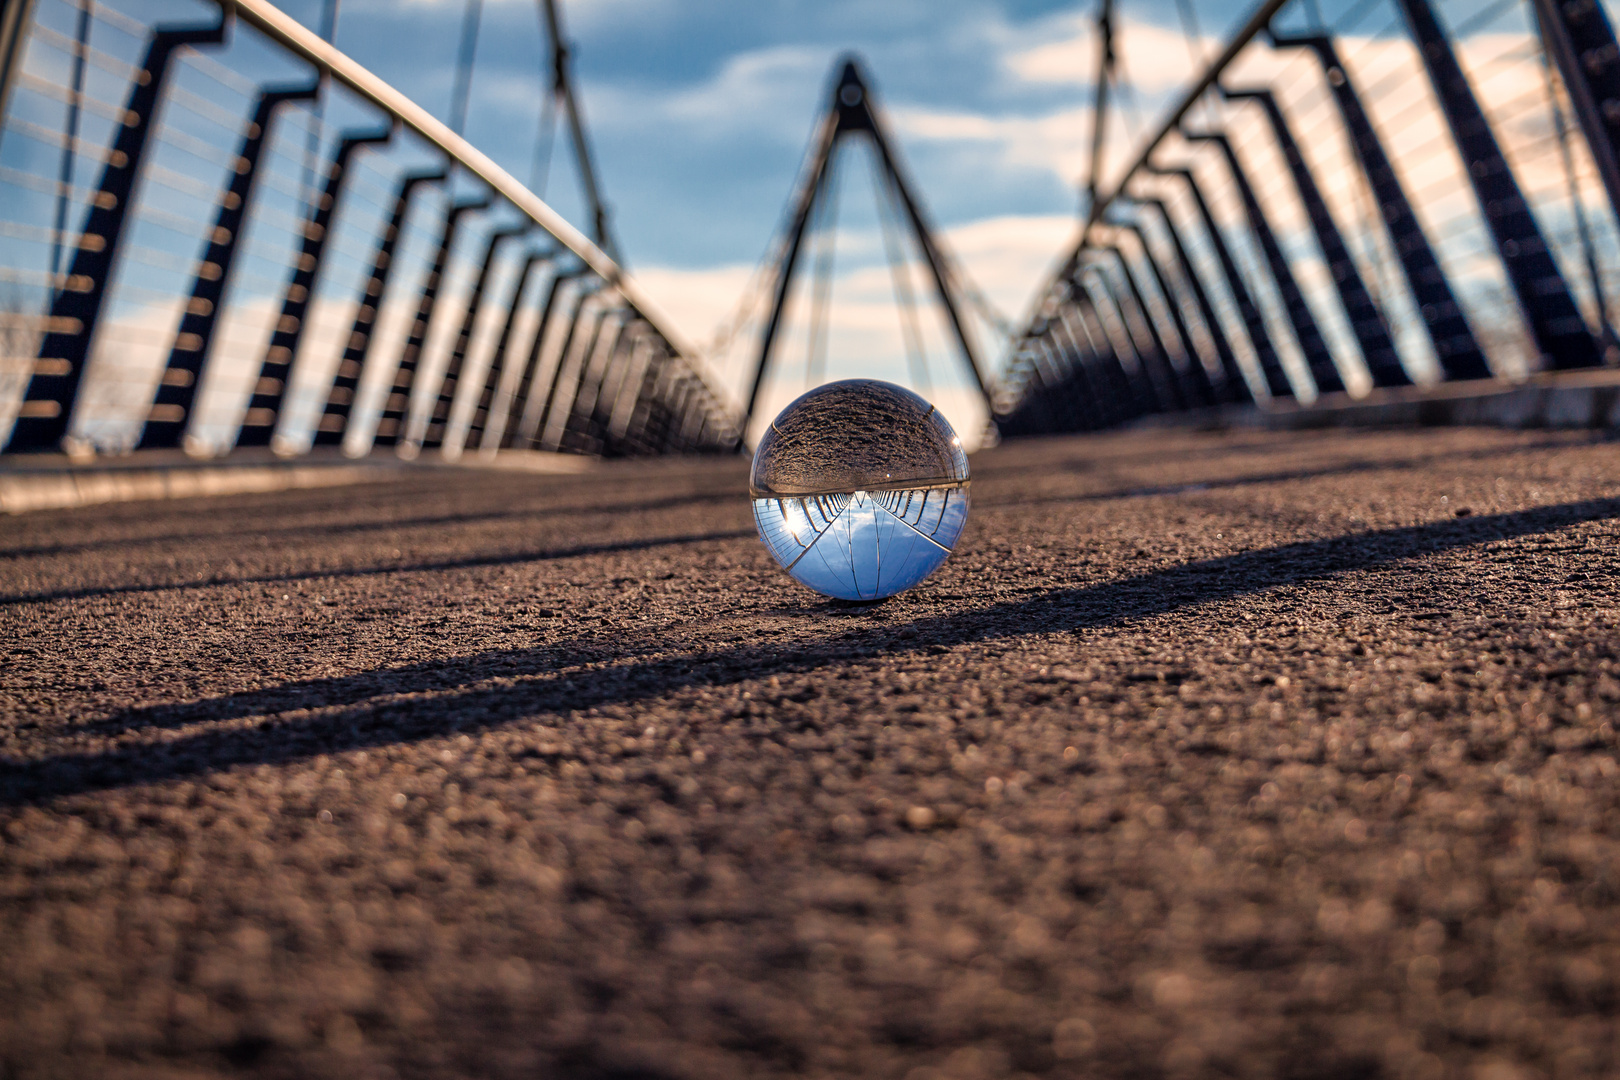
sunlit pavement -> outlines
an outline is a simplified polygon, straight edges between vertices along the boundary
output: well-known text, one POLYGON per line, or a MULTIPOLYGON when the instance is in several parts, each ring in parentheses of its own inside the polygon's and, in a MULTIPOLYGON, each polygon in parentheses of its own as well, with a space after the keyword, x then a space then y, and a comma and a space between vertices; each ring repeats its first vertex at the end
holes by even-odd
POLYGON ((1566 1077, 1620 1072, 1620 767, 1616 766, 1620 448, 1588 434, 1452 429, 1396 433, 1147 433, 1007 445, 974 458, 973 512, 955 555, 922 587, 872 607, 824 602, 778 571, 753 533, 742 461, 613 464, 586 476, 429 472, 353 487, 105 506, 0 519, 0 1075, 419 1077, 1041 1076, 1566 1077))

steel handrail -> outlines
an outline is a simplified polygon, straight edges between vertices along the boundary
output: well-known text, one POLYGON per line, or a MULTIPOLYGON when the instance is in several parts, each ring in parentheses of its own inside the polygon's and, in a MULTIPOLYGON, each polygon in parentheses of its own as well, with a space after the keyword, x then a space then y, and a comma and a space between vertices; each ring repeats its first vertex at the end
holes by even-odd
POLYGON ((696 354, 671 330, 668 318, 616 261, 555 210, 486 155, 413 100, 275 6, 270 0, 217 0, 227 16, 234 15, 310 63, 434 145, 549 233, 604 281, 617 288, 628 304, 656 329, 673 351, 712 387, 713 381, 697 368, 696 354))

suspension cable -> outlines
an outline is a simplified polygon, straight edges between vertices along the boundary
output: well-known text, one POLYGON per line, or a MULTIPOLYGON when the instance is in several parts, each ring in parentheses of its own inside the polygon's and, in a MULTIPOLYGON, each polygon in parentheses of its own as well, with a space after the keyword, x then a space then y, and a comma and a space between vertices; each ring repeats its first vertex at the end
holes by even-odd
POLYGON ((1614 349, 1617 343, 1614 329, 1608 315, 1607 302, 1585 206, 1575 170, 1568 123, 1555 86, 1552 60, 1544 46, 1539 51, 1547 99, 1553 115, 1555 131, 1559 146, 1562 169, 1572 203, 1577 231, 1591 284, 1601 339, 1606 350, 1614 349))
POLYGON ((463 21, 462 31, 450 111, 449 126, 456 135, 463 135, 470 101, 471 81, 481 18, 482 0, 467 0, 463 21))
POLYGON ((62 262, 69 204, 68 192, 72 183, 75 167, 75 152, 80 126, 80 101, 84 89, 85 57, 87 52, 91 20, 91 10, 88 0, 83 0, 79 9, 76 34, 77 47, 72 62, 72 97, 69 103, 65 139, 63 143, 59 171, 60 188, 55 213, 55 231, 50 258, 50 272, 57 275, 63 272, 62 262))
POLYGON ((535 154, 531 170, 530 189, 543 199, 549 177, 552 155, 555 142, 557 93, 550 80, 546 78, 536 139, 535 154))
POLYGON ((816 251, 812 264, 811 303, 805 369, 806 391, 818 385, 824 375, 828 334, 827 313, 830 301, 838 216, 839 176, 837 171, 838 149, 835 145, 829 157, 823 177, 821 194, 816 204, 814 224, 816 251))
POLYGON ((931 382, 928 375, 927 357, 910 279, 910 269, 897 235, 896 217, 899 213, 891 183, 884 183, 888 176, 875 167, 871 171, 872 184, 897 306, 899 310, 902 336, 912 376, 922 393, 931 394, 931 382))

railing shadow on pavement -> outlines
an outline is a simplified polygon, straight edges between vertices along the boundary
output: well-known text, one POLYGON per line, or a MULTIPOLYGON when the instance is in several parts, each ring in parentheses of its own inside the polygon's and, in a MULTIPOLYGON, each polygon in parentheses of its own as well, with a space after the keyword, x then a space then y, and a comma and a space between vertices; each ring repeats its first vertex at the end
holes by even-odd
MULTIPOLYGON (((275 764, 501 727, 533 717, 645 700, 692 688, 815 671, 831 663, 881 655, 895 657, 1037 633, 1097 629, 1426 556, 1620 517, 1620 498, 1602 498, 1299 542, 1176 566, 1085 587, 1052 590, 1018 601, 947 615, 850 630, 811 646, 759 644, 695 654, 644 659, 622 639, 562 647, 491 651, 455 659, 302 682, 196 702, 148 706, 66 731, 77 739, 92 731, 132 733, 258 719, 251 723, 97 753, 69 752, 0 764, 0 806, 33 804, 85 793, 208 775, 231 768, 275 764), (273 717, 290 709, 317 715, 283 723, 273 717), (454 689, 434 699, 395 696, 454 689)), ((806 603, 805 615, 828 606, 806 603)), ((645 652, 662 651, 649 641, 645 652)))

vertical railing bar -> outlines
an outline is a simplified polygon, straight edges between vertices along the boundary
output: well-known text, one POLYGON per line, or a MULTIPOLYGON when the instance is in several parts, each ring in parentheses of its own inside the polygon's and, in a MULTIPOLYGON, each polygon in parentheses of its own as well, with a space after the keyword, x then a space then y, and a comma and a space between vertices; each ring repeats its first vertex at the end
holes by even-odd
POLYGON ((411 198, 418 187, 447 180, 446 170, 407 173, 401 180, 388 223, 378 240, 364 292, 356 301, 356 314, 314 435, 314 446, 334 446, 343 444, 347 439, 354 407, 375 339, 375 326, 389 283, 411 198))
POLYGON ((1240 318, 1257 358, 1269 394, 1273 399, 1293 397, 1293 390, 1283 368, 1270 333, 1196 177, 1189 167, 1167 168, 1149 165, 1142 171, 1147 175, 1182 180, 1186 185, 1215 255, 1225 283, 1236 304, 1240 318))
POLYGON ((159 27, 152 33, 139 77, 131 85, 124 110, 124 117, 80 233, 104 238, 100 248, 78 247, 68 273, 91 282, 88 292, 64 291, 57 294, 50 306, 48 329, 37 352, 39 357, 5 447, 14 451, 46 451, 61 448, 77 454, 91 449, 80 440, 69 440, 70 427, 129 215, 130 201, 139 175, 172 57, 181 47, 222 43, 229 29, 229 17, 223 13, 218 24, 210 27, 159 27))
POLYGON ((1312 378, 1319 393, 1343 392, 1345 386, 1333 356, 1255 192, 1244 167, 1227 135, 1218 131, 1189 131, 1183 127, 1182 134, 1189 142, 1209 142, 1220 151, 1237 190, 1252 232, 1257 238, 1312 378))
POLYGON ((302 222, 302 243, 283 292, 279 313, 260 365, 259 376, 244 412, 244 423, 236 441, 238 446, 272 446, 279 454, 300 451, 287 428, 283 404, 294 381, 308 317, 333 230, 332 225, 352 155, 365 146, 388 142, 394 135, 394 126, 342 136, 330 162, 324 162, 325 183, 309 214, 302 222), (247 424, 245 418, 257 416, 263 423, 247 424))
POLYGON ((372 446, 401 447, 401 456, 413 457, 415 447, 410 445, 407 427, 411 414, 411 401, 415 375, 427 337, 437 311, 447 264, 461 221, 468 214, 489 207, 491 195, 487 193, 480 196, 453 202, 445 215, 432 263, 424 280, 411 330, 400 356, 391 393, 384 406, 372 446))
POLYGON ((236 156, 237 166, 217 206, 209 242, 195 268, 192 289, 136 446, 137 450, 179 447, 194 414, 196 400, 209 363, 223 303, 232 285, 243 231, 259 187, 261 157, 275 119, 284 104, 311 97, 318 92, 318 84, 261 91, 236 156))
POLYGON ((1229 101, 1253 100, 1260 104, 1290 172, 1296 192, 1301 199, 1372 382, 1377 387, 1410 385, 1412 380, 1403 365, 1382 313, 1377 307, 1310 170, 1275 95, 1268 89, 1231 90, 1223 86, 1220 91, 1229 101))
POLYGON ((441 377, 433 408, 421 444, 422 448, 429 449, 443 446, 455 401, 457 388, 491 273, 503 241, 522 236, 533 228, 531 224, 493 231, 487 239, 484 257, 480 260, 478 274, 469 295, 464 314, 444 372, 441 377))

